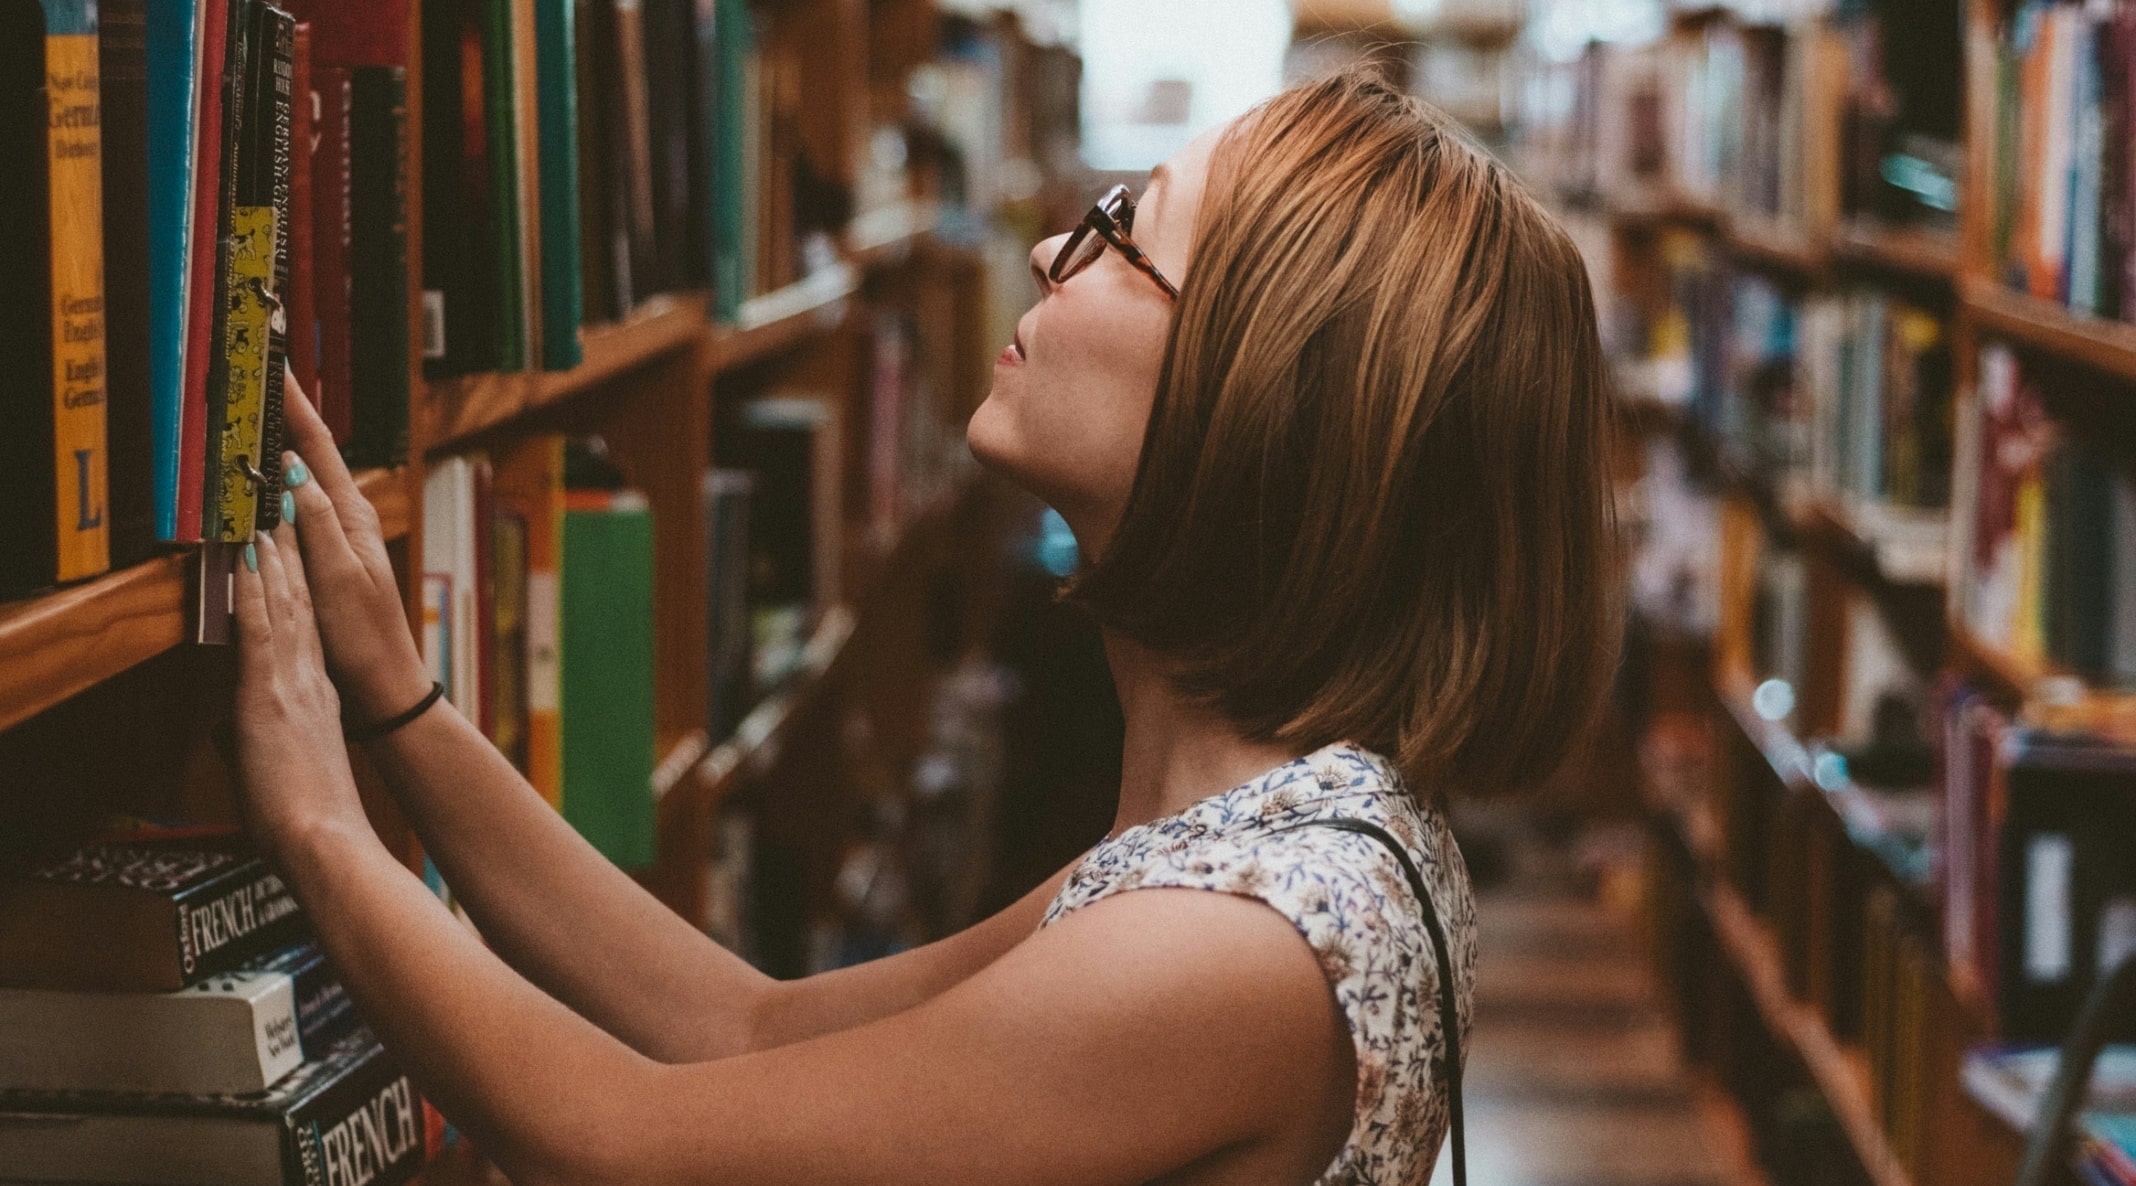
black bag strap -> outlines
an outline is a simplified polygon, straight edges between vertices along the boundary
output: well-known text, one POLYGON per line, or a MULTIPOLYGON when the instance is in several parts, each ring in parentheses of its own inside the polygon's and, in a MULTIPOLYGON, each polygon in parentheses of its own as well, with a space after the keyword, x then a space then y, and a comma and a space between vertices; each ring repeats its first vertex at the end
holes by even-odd
POLYGON ((1434 951, 1440 988, 1438 1005, 1444 1045, 1443 1073, 1448 1087, 1450 1136, 1453 1186, 1466 1186, 1465 1151, 1462 1098, 1462 1060, 1457 995, 1446 933, 1422 876, 1405 846, 1380 825, 1350 817, 1332 817, 1298 822, 1274 830, 1287 831, 1310 826, 1323 826, 1356 833, 1377 840, 1393 854, 1423 910, 1423 916, 1434 951))

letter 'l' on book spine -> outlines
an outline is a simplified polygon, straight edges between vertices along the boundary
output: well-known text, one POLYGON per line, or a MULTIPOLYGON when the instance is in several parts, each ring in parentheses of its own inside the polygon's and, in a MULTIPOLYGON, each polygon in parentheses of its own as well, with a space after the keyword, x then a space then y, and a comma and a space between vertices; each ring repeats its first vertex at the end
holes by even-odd
POLYGON ((584 311, 580 244, 578 108, 573 0, 535 0, 538 74, 538 161, 540 174, 541 364, 547 370, 565 370, 579 365, 583 358, 579 335, 584 311))
POLYGON ((57 550, 56 579, 67 581, 94 575, 108 568, 108 529, 105 512, 105 381, 98 54, 95 8, 91 0, 46 0, 45 74, 48 111, 48 153, 52 359, 57 550))
POLYGON ((148 74, 147 205, 150 312, 149 379, 153 465, 154 530, 158 539, 178 540, 179 456, 184 445, 180 427, 184 385, 187 272, 195 120, 199 93, 196 79, 200 0, 147 0, 148 74))

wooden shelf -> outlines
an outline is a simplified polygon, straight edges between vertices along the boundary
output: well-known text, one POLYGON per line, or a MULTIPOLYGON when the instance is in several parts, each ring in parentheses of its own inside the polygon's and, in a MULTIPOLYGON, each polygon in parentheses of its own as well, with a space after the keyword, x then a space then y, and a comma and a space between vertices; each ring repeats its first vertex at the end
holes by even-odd
POLYGON ((1700 896, 1720 945, 1746 984, 1760 1014, 1774 1036, 1796 1052, 1845 1131, 1855 1153, 1875 1186, 1914 1186, 1911 1179, 1892 1150, 1872 1108, 1865 1057, 1860 1052, 1841 1045, 1815 1009, 1790 997, 1776 940, 1733 889, 1723 883, 1708 887, 1700 896))
POLYGON ((1961 621, 1953 619, 1946 623, 1953 656, 1969 671, 1985 677, 2009 698, 2020 701, 2030 696, 2041 681, 2061 674, 2048 664, 2024 659, 1983 640, 1961 621))
POLYGON ((1752 263, 1807 279, 1817 279, 1823 275, 1829 262, 1824 248, 1812 239, 1778 222, 1746 216, 1729 218, 1726 239, 1731 253, 1752 263))
MULTIPOLYGON (((0 606, 0 729, 8 728, 184 642, 188 636, 185 619, 186 593, 192 548, 167 553, 95 579, 0 606)), ((358 485, 377 507, 388 539, 406 535, 409 515, 406 469, 359 472, 358 485)))
POLYGON ((1975 278, 1964 283, 1963 302, 1983 329, 2029 348, 2070 360, 2123 379, 2136 381, 2136 324, 2108 321, 2078 313, 2064 307, 1975 278))
POLYGON ((850 264, 839 264, 797 284, 745 301, 734 324, 712 327, 717 370, 726 371, 743 366, 789 348, 810 337, 835 327, 843 320, 847 299, 860 289, 861 271, 850 264))
POLYGON ((742 366, 788 348, 842 322, 846 299, 858 291, 866 271, 899 263, 939 222, 939 210, 930 203, 906 203, 857 218, 846 234, 849 259, 800 282, 744 302, 734 325, 711 322, 709 294, 699 291, 654 295, 621 322, 582 330, 583 362, 569 371, 480 374, 425 383, 421 404, 424 423, 420 437, 427 452, 447 451, 471 437, 535 410, 576 396, 669 355, 710 341, 720 371, 742 366))
POLYGON ((620 323, 588 327, 582 332, 583 362, 572 370, 556 372, 491 373, 425 383, 417 411, 424 421, 419 437, 428 452, 442 451, 481 431, 509 421, 533 409, 567 399, 700 341, 706 331, 707 296, 702 292, 655 295, 620 323))
POLYGON ((1873 220, 1853 219, 1842 224, 1833 238, 1833 254, 1841 260, 1878 267, 1891 271, 1948 282, 1953 281, 1959 272, 1959 252, 1955 235, 1920 230, 1915 228, 1886 226, 1873 220))

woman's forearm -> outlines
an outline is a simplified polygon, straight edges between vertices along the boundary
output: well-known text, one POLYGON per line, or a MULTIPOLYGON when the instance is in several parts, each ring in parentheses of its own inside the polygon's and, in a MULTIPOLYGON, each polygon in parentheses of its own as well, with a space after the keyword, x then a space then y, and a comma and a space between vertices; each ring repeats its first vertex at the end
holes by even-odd
POLYGON ((440 703, 406 726, 366 747, 442 874, 496 953, 536 984, 634 1048, 664 1062, 696 1061, 739 1053, 751 1047, 758 1009, 773 982, 678 917, 601 855, 544 802, 503 756, 448 703, 440 703))

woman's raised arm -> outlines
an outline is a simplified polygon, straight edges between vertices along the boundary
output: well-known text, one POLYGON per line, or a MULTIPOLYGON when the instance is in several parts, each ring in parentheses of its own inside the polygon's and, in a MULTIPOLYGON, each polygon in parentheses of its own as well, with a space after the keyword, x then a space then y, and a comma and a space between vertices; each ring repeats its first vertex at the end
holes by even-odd
MULTIPOLYGON (((649 1057, 678 1062, 718 1057, 823 1033, 907 1007, 972 974, 1034 930, 1064 871, 997 916, 939 943, 859 968, 797 982, 772 982, 675 915, 580 838, 473 725, 446 703, 366 748, 432 857, 494 950, 540 987, 649 1057)), ((288 596, 308 596, 327 670, 352 716, 365 721, 383 720, 417 702, 430 683, 407 622, 375 510, 359 491, 322 421, 292 380, 286 380, 292 444, 310 474, 290 465, 295 532, 303 556, 277 556, 288 596)))

